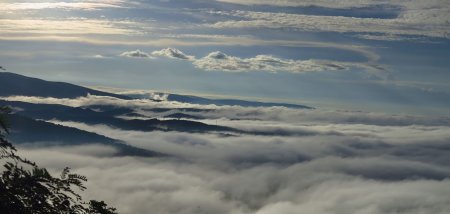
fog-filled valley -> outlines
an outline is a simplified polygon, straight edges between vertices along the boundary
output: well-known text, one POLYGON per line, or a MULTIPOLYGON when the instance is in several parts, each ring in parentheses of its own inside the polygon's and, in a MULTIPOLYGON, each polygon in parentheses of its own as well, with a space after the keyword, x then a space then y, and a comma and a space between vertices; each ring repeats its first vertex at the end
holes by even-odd
MULTIPOLYGON (((15 90, 10 86, 10 94, 1 96, 1 104, 12 108, 10 138, 19 149, 19 153, 56 173, 67 166, 88 177, 87 188, 83 195, 90 198, 100 198, 113 205, 122 213, 325 213, 447 213, 450 209, 450 145, 450 118, 431 116, 396 115, 356 111, 324 110, 314 106, 254 103, 250 106, 234 101, 234 105, 212 103, 200 104, 191 95, 183 102, 171 99, 169 94, 144 91, 122 91, 120 95, 102 94, 77 86, 81 92, 80 96, 53 96, 49 94, 32 96, 25 90, 15 90)), ((64 86, 55 86, 53 82, 42 81, 39 86, 59 87, 57 91, 64 91, 64 86)))

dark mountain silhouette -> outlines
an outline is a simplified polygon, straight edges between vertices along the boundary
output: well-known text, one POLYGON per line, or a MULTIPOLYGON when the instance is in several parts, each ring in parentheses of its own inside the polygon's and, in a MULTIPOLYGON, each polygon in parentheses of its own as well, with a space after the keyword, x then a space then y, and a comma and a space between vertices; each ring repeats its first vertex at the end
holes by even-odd
MULTIPOLYGON (((207 109, 187 108, 177 108, 176 110, 184 112, 206 112, 215 111, 212 109, 207 109)), ((171 108, 152 108, 150 109, 146 109, 144 110, 152 111, 156 113, 161 113, 171 111, 175 109, 171 108)))
POLYGON ((278 106, 292 108, 308 109, 312 109, 313 108, 308 106, 295 104, 280 103, 266 102, 250 101, 234 99, 211 99, 194 96, 186 95, 169 94, 167 99, 170 101, 175 101, 188 103, 205 105, 212 104, 221 106, 226 105, 236 105, 246 107, 269 107, 278 106))
POLYGON ((12 142, 17 144, 24 143, 43 143, 61 145, 76 145, 99 144, 107 145, 116 148, 118 152, 116 155, 127 156, 144 156, 148 157, 159 156, 163 154, 127 145, 118 140, 94 133, 89 132, 70 127, 55 124, 43 121, 38 121, 30 118, 15 114, 10 114, 7 118, 11 126, 10 134, 8 137, 12 142))
POLYGON ((47 81, 35 78, 28 77, 8 72, 0 72, 0 96, 11 96, 15 95, 28 96, 51 97, 60 98, 74 98, 82 96, 86 96, 88 94, 102 96, 107 96, 114 97, 122 99, 130 99, 129 97, 121 95, 114 94, 91 89, 67 83, 59 82, 55 82, 47 81))
MULTIPOLYGON (((27 118, 32 121, 37 120, 50 120, 71 121, 95 125, 102 124, 124 130, 147 131, 172 131, 201 133, 210 132, 221 134, 246 134, 269 135, 290 135, 293 133, 285 133, 280 131, 272 132, 261 131, 261 132, 238 130, 233 128, 216 125, 211 125, 195 121, 191 121, 188 119, 202 119, 201 116, 188 115, 188 112, 208 112, 212 109, 181 108, 176 110, 169 108, 152 108, 146 109, 154 112, 163 113, 168 112, 165 119, 160 120, 155 118, 143 119, 135 119, 127 120, 117 116, 140 116, 132 108, 122 107, 111 105, 95 105, 79 107, 72 107, 54 104, 37 104, 22 102, 0 100, 0 106, 11 106, 16 114, 16 117, 22 117, 27 118)), ((16 95, 50 97, 63 98, 74 98, 89 94, 115 97, 121 99, 130 99, 134 98, 131 94, 131 97, 113 94, 90 89, 66 83, 58 82, 51 82, 10 73, 4 72, 0 72, 0 96, 9 96, 16 95)), ((32 130, 27 123, 36 125, 36 130, 41 130, 42 132, 35 131, 23 136, 16 136, 16 140, 23 141, 28 141, 33 139, 39 141, 56 141, 63 140, 68 143, 100 141, 105 143, 109 141, 93 133, 80 135, 79 129, 65 129, 60 131, 67 134, 61 135, 53 135, 56 125, 42 121, 31 122, 24 119, 15 121, 19 126, 26 127, 32 130), (43 127, 37 128, 38 123, 43 127)), ((293 108, 311 108, 302 105, 275 103, 268 103, 238 100, 219 100, 209 99, 193 96, 176 95, 170 94, 169 100, 202 104, 230 105, 253 106, 281 106, 293 108)), ((307 135, 312 133, 299 133, 303 135, 307 135)))
MULTIPOLYGON (((212 99, 195 96, 190 95, 168 94, 167 99, 169 101, 174 101, 187 103, 205 105, 212 104, 220 106, 229 105, 234 105, 246 107, 272 107, 277 106, 290 108, 305 109, 313 109, 313 107, 303 105, 295 104, 281 103, 267 102, 251 101, 235 99, 212 99)), ((127 96, 138 99, 149 99, 154 100, 152 97, 145 94, 127 94, 127 96)))
POLYGON ((109 105, 106 111, 95 111, 89 108, 74 107, 70 107, 62 105, 52 104, 35 104, 23 102, 8 101, 0 100, 0 106, 9 106, 15 109, 20 109, 15 113, 35 119, 48 120, 57 119, 55 120, 80 122, 92 125, 104 124, 124 130, 149 131, 169 131, 192 132, 232 131, 237 131, 231 128, 222 126, 210 125, 200 122, 185 120, 167 120, 151 119, 143 120, 137 119, 129 120, 118 118, 116 116, 129 113, 130 110, 126 108, 119 108, 115 109, 109 105))
MULTIPOLYGON (((9 106, 16 110, 16 114, 35 119, 42 120, 50 120, 71 121, 89 124, 90 125, 100 125, 102 124, 124 130, 145 131, 173 131, 195 133, 205 133, 210 132, 227 135, 244 134, 272 136, 282 136, 299 135, 304 136, 317 134, 317 133, 305 131, 298 131, 294 133, 284 130, 258 131, 248 131, 217 125, 211 125, 200 122, 183 119, 169 119, 165 120, 153 119, 136 119, 128 120, 115 117, 124 113, 128 116, 130 109, 119 107, 115 110, 113 106, 108 106, 101 108, 107 111, 95 111, 89 108, 71 107, 54 104, 36 104, 14 101, 8 101, 0 100, 0 106, 9 106)), ((180 113, 175 113, 169 116, 172 118, 189 118, 191 115, 180 113)), ((101 106, 94 106, 97 109, 101 106)))
POLYGON ((168 118, 185 119, 192 119, 197 120, 204 119, 203 117, 191 115, 183 113, 172 113, 174 114, 170 114, 163 117, 168 118))
MULTIPOLYGON (((150 99, 149 96, 136 94, 126 95, 122 95, 100 91, 68 83, 47 81, 39 79, 8 72, 0 72, 0 96, 11 96, 15 95, 63 98, 75 98, 89 94, 93 95, 114 97, 122 99, 143 98, 150 99)), ((279 106, 291 108, 312 109, 312 107, 303 105, 282 103, 250 101, 235 99, 212 99, 195 96, 187 95, 169 94, 167 98, 170 101, 174 101, 205 105, 212 104, 221 106, 226 105, 235 105, 247 107, 266 107, 279 106)))

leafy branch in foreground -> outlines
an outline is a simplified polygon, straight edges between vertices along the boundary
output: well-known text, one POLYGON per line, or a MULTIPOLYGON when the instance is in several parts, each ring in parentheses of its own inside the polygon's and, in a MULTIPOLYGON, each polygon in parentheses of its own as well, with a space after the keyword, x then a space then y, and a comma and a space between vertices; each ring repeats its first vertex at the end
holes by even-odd
POLYGON ((71 173, 68 167, 64 169, 59 177, 53 177, 45 168, 41 168, 35 163, 21 157, 16 154, 16 149, 6 138, 8 131, 8 126, 6 118, 10 111, 8 107, 0 107, 0 160, 3 164, 4 169, 0 170, 0 210, 6 214, 12 213, 31 214, 64 214, 91 214, 95 213, 100 214, 116 214, 116 209, 108 207, 105 202, 93 200, 86 203, 76 191, 77 188, 82 191, 87 188, 82 184, 87 181, 87 177, 71 173))

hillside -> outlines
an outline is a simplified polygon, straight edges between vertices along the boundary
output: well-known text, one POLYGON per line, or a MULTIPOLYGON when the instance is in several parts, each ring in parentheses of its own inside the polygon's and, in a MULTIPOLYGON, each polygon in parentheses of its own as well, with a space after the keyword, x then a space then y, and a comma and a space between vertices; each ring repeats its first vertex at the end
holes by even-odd
POLYGON ((0 96, 11 96, 15 95, 26 96, 52 97, 59 98, 74 98, 82 96, 86 96, 88 94, 102 96, 109 96, 118 98, 123 99, 130 99, 129 97, 121 95, 114 94, 91 89, 84 87, 62 82, 53 82, 25 76, 8 72, 0 72, 0 96))

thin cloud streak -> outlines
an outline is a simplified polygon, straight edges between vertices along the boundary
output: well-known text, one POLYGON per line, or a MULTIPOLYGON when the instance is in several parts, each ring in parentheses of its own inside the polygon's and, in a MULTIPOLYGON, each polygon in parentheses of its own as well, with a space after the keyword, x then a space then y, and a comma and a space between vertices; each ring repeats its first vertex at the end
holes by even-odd
POLYGON ((230 12, 224 11, 215 11, 210 12, 219 15, 238 17, 240 20, 230 20, 217 22, 213 24, 206 24, 205 27, 209 27, 221 29, 228 28, 266 28, 275 29, 290 28, 308 32, 328 32, 351 33, 379 33, 388 35, 405 36, 418 36, 433 37, 449 39, 449 35, 450 29, 448 24, 450 7, 445 7, 441 9, 423 11, 417 14, 413 11, 402 15, 401 17, 394 19, 358 18, 354 17, 309 15, 284 13, 244 11, 234 11, 230 12))
POLYGON ((39 2, 29 3, 31 2, 25 3, 0 3, 0 11, 4 11, 29 10, 56 9, 73 10, 98 10, 104 8, 124 8, 123 4, 126 2, 122 0, 96 0, 98 1, 64 2, 39 2))

